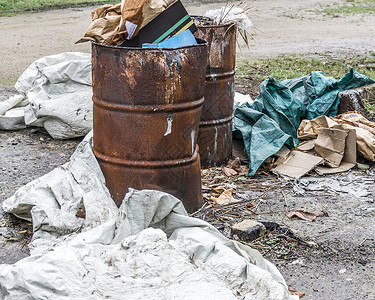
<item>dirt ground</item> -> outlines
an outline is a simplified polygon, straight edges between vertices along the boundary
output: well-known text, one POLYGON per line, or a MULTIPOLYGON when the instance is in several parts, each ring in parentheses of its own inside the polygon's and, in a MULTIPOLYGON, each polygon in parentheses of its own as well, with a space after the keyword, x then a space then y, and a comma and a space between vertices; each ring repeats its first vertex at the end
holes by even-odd
MULTIPOLYGON (((302 193, 293 182, 283 180, 273 175, 259 175, 245 180, 236 178, 227 179, 217 167, 203 172, 203 182, 207 194, 214 184, 234 184, 235 196, 242 200, 236 207, 216 209, 220 212, 229 211, 232 217, 219 220, 221 224, 215 224, 226 235, 235 238, 230 232, 230 225, 238 220, 234 215, 245 211, 248 203, 257 207, 256 214, 250 212, 249 217, 262 221, 273 221, 281 227, 252 245, 279 268, 288 284, 297 290, 306 293, 303 299, 375 299, 375 217, 374 166, 367 171, 353 170, 348 173, 324 177, 308 176, 305 180, 323 186, 322 181, 335 180, 343 186, 364 191, 362 196, 327 188, 311 191, 307 189, 302 193), (319 218, 313 222, 287 219, 285 211, 297 209, 310 211, 322 210, 328 213, 328 217, 319 218)), ((248 14, 258 30, 249 50, 243 47, 238 52, 238 60, 274 56, 279 54, 300 53, 309 55, 328 54, 339 56, 350 54, 365 54, 374 51, 375 16, 355 16, 336 18, 318 16, 307 10, 316 9, 319 5, 336 2, 329 0, 320 1, 258 0, 250 5, 255 8, 248 14)), ((32 13, 0 18, 0 32, 2 39, 0 50, 0 101, 14 93, 12 86, 26 67, 40 57, 67 51, 90 52, 89 44, 74 45, 89 25, 91 8, 84 8, 32 13)), ((13 194, 22 185, 45 174, 68 160, 80 140, 56 141, 39 129, 28 129, 15 132, 0 131, 1 170, 0 175, 0 203, 13 194)), ((3 213, 0 222, 0 263, 12 263, 28 255, 26 244, 32 225, 20 221, 3 213)), ((198 4, 186 6, 190 13, 196 15, 223 4, 198 4)), ((203 209, 197 216, 210 221, 212 210, 203 209)), ((241 81, 241 92, 253 93, 249 79, 248 89, 245 82, 241 81)))

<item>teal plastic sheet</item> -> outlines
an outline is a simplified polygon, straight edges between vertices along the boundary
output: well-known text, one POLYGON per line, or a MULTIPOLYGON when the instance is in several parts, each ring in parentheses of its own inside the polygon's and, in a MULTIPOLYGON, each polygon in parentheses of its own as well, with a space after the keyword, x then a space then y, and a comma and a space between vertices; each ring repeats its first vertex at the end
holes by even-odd
POLYGON ((339 80, 329 77, 324 76, 323 72, 313 72, 309 75, 287 80, 280 82, 273 78, 269 78, 263 82, 260 87, 260 93, 256 100, 251 104, 245 103, 240 106, 235 107, 233 123, 233 138, 243 139, 246 150, 250 161, 249 168, 249 176, 253 176, 264 161, 269 157, 273 155, 285 145, 289 146, 290 148, 298 145, 297 132, 300 122, 304 119, 313 119, 322 115, 332 116, 336 116, 339 103, 338 93, 342 91, 370 84, 375 82, 374 80, 351 69, 349 73, 345 74, 343 78, 339 80))

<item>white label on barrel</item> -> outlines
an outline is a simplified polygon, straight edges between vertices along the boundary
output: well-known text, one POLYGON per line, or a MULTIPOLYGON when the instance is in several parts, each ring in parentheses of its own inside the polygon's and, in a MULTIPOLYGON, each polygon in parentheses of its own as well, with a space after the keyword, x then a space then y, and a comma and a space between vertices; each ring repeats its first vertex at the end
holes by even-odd
POLYGON ((164 135, 165 136, 169 135, 172 131, 172 125, 173 117, 173 113, 172 115, 171 113, 167 115, 167 129, 164 135))

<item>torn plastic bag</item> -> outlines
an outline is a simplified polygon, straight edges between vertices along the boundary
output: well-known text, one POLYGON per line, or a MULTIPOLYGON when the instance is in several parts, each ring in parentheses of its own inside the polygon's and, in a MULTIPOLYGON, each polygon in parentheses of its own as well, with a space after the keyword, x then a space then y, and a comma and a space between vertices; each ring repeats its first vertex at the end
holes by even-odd
POLYGON ((5 299, 90 299, 94 298, 159 299, 299 299, 289 294, 287 285, 276 267, 263 258, 256 250, 226 238, 210 224, 188 216, 181 202, 176 198, 163 192, 147 190, 139 191, 130 189, 118 210, 104 184, 103 176, 92 152, 92 133, 81 143, 68 163, 19 189, 14 196, 6 200, 3 205, 3 209, 26 218, 32 217, 35 232, 31 244, 31 256, 11 265, 2 265, 0 269, 0 298, 5 299), (78 210, 85 213, 84 220, 77 215, 78 210))
POLYGON ((91 75, 91 58, 90 54, 84 53, 63 53, 55 55, 47 56, 34 62, 25 70, 16 83, 15 87, 19 94, 10 98, 4 102, 0 108, 9 109, 0 118, 0 129, 7 130, 13 130, 23 128, 26 126, 35 126, 44 127, 53 138, 58 139, 64 139, 77 137, 86 135, 92 128, 92 98, 91 75), (24 107, 22 110, 18 107, 24 107))
POLYGON ((374 80, 358 73, 351 69, 341 80, 337 81, 331 77, 325 77, 322 72, 313 72, 309 75, 290 80, 286 80, 281 83, 272 78, 265 80, 261 85, 261 91, 254 103, 250 105, 246 103, 236 108, 235 106, 233 124, 233 138, 243 139, 248 156, 250 160, 249 169, 249 176, 254 175, 265 159, 271 156, 281 149, 284 144, 290 147, 294 147, 298 144, 297 133, 297 129, 303 119, 316 117, 326 114, 331 116, 336 115, 339 102, 338 97, 338 93, 344 90, 370 84, 375 82, 374 80), (258 123, 260 119, 264 123, 258 123))

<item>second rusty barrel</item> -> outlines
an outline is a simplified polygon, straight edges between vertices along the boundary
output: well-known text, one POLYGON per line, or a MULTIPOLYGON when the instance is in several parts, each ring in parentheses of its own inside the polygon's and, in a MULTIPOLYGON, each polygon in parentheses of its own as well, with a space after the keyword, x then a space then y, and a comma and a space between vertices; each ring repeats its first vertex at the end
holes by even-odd
POLYGON ((227 162, 231 155, 232 143, 232 127, 234 92, 234 82, 236 51, 236 29, 233 24, 221 25, 202 25, 197 23, 198 30, 195 34, 196 37, 206 40, 208 42, 209 56, 206 74, 205 101, 203 107, 199 130, 198 144, 200 150, 201 160, 202 166, 219 166, 227 162))
POLYGON ((202 41, 197 45, 172 49, 131 48, 115 47, 92 43, 94 138, 93 150, 103 172, 107 186, 115 202, 120 205, 129 187, 137 189, 154 189, 167 192, 182 200, 187 210, 192 211, 201 205, 202 198, 199 154, 197 144, 198 128, 204 96, 204 80, 207 57, 207 43, 202 41))

